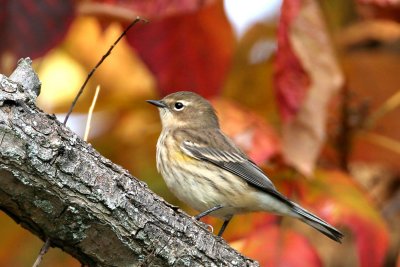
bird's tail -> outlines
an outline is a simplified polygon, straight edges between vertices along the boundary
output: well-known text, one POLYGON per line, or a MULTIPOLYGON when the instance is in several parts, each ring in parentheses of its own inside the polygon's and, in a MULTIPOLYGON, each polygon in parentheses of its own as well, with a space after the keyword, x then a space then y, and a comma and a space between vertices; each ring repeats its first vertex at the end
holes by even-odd
POLYGON ((341 239, 343 238, 343 234, 336 229, 325 221, 306 210, 294 203, 292 208, 295 213, 299 215, 299 219, 322 233, 332 239, 340 243, 341 243, 341 239))

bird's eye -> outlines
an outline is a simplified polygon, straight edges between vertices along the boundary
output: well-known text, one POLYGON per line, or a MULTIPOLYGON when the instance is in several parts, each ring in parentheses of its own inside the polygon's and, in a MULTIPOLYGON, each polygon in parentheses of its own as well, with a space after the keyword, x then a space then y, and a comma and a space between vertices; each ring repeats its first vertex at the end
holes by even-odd
POLYGON ((174 106, 174 109, 178 111, 180 111, 184 109, 184 104, 181 102, 176 102, 174 106))

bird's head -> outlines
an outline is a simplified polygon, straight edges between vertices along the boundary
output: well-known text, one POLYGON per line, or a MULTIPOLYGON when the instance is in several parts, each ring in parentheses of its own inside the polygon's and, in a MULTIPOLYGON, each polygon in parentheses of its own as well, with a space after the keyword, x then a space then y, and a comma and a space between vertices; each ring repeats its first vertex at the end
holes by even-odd
POLYGON ((156 106, 157 106, 160 112, 161 121, 164 128, 199 128, 197 129, 215 127, 219 128, 219 123, 214 109, 208 101, 199 95, 192 92, 182 91, 183 92, 178 92, 168 95, 161 100, 147 100, 147 102, 156 106))

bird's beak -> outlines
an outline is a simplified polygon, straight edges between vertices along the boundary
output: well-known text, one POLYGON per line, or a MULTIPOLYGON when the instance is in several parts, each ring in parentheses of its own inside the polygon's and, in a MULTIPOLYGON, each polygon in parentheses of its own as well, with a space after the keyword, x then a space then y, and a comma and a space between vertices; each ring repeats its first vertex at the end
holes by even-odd
POLYGON ((161 100, 146 100, 147 102, 160 108, 165 108, 167 107, 166 103, 161 100))

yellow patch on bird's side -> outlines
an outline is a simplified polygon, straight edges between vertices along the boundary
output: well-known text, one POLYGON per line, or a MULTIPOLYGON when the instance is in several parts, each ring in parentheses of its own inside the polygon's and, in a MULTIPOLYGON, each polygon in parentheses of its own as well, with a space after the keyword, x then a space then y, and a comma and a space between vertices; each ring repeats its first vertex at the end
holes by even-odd
POLYGON ((197 160, 189 156, 179 149, 175 149, 170 152, 170 156, 174 159, 179 162, 186 162, 184 163, 194 162, 197 160))

